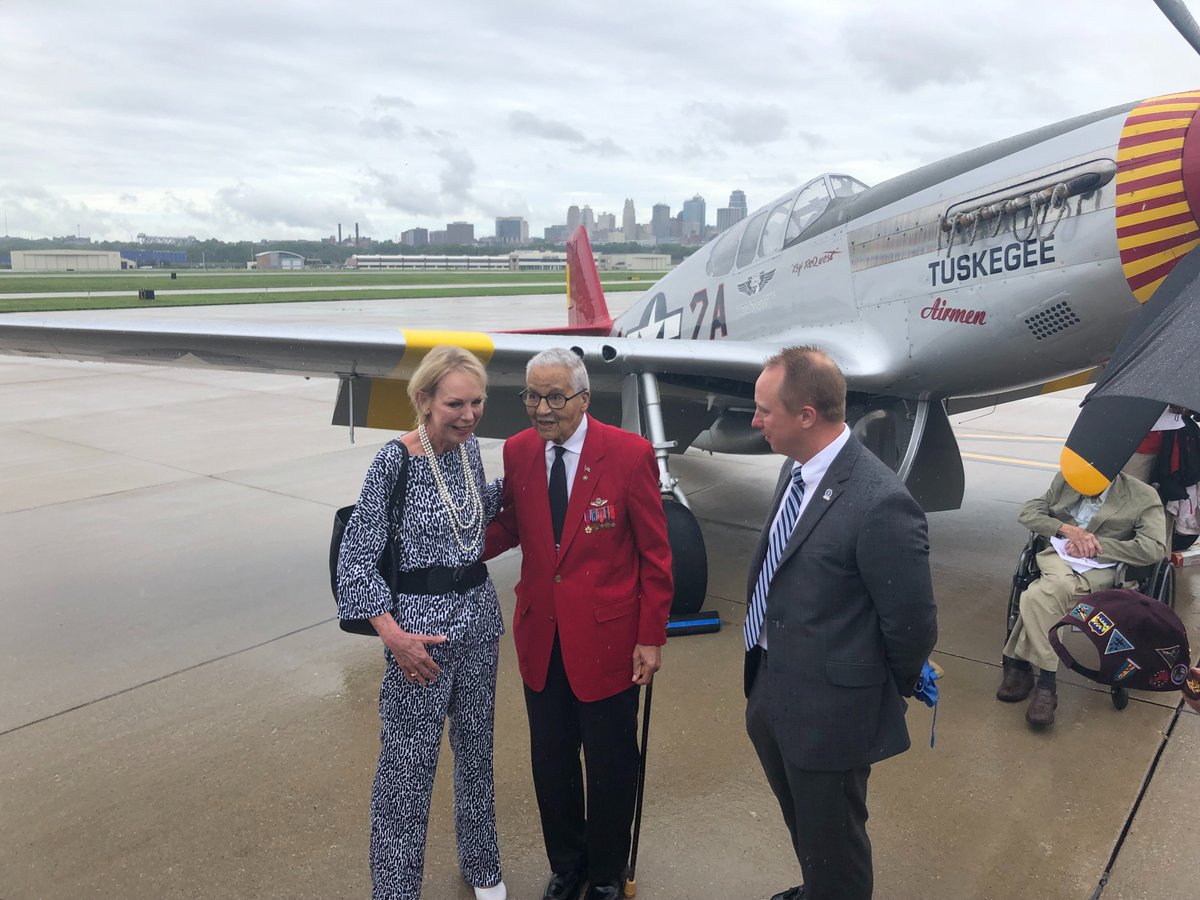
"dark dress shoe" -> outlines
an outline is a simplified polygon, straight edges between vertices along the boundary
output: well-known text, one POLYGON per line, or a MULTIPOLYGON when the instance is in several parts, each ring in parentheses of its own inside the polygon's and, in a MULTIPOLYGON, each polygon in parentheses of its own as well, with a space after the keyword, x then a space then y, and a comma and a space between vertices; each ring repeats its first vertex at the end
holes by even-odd
POLYGON ((806 896, 806 890, 804 885, 799 885, 774 895, 769 900, 803 900, 806 896))
POLYGON ((577 900, 583 881, 583 874, 580 870, 561 874, 553 873, 547 884, 543 894, 543 900, 577 900))
POLYGON ((592 883, 585 895, 584 900, 617 900, 623 896, 622 891, 622 886, 620 881, 592 883))
POLYGON ((1039 686, 1032 691, 1032 698, 1026 713, 1026 719, 1029 724, 1038 727, 1046 727, 1052 725, 1055 720, 1055 712, 1057 705, 1056 693, 1047 688, 1039 686))
POLYGON ((1018 702, 1024 700, 1030 693, 1034 686, 1035 676, 1031 670, 1018 668, 1014 666, 1006 666, 1003 670, 1002 682, 996 693, 997 699, 1006 702, 1018 702))

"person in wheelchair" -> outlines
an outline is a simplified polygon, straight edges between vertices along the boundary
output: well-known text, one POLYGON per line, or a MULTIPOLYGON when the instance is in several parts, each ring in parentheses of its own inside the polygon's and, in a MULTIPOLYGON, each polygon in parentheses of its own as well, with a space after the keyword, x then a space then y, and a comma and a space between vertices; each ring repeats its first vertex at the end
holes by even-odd
MULTIPOLYGON (((1024 504, 1018 516, 1019 523, 1044 538, 1065 540, 1064 553, 1103 564, 1151 565, 1167 555, 1165 518, 1162 504, 1154 488, 1128 475, 1118 474, 1106 490, 1094 496, 1083 495, 1069 486, 1058 472, 1045 494, 1024 504)), ((1044 727, 1053 724, 1057 705, 1056 676, 1059 660, 1048 639, 1048 630, 1071 609, 1076 597, 1115 586, 1118 573, 1116 566, 1076 571, 1053 546, 1039 552, 1036 559, 1040 574, 1019 597, 1019 614, 1003 651, 1003 679, 995 697, 1003 702, 1019 702, 1032 695, 1025 717, 1031 725, 1044 727), (1040 670, 1035 681, 1033 665, 1040 670)))

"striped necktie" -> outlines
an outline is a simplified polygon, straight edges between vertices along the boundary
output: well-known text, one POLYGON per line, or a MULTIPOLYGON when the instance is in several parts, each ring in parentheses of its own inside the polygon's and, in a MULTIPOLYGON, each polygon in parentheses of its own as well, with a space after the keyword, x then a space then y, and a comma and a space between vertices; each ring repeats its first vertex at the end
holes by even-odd
POLYGON ((753 593, 744 628, 745 647, 747 652, 757 645, 765 617, 768 590, 785 548, 799 517, 804 494, 805 485, 801 473, 801 467, 796 465, 792 473, 792 483, 784 499, 782 512, 775 521, 770 531, 767 548, 761 571, 753 593))

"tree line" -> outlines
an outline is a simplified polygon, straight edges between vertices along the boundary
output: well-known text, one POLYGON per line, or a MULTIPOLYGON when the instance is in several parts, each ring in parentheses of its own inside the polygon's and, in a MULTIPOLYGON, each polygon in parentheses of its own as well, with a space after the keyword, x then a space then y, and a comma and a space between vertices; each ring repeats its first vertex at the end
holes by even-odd
MULTIPOLYGON (((297 240, 275 240, 227 242, 213 239, 176 245, 113 241, 84 242, 66 238, 46 238, 32 239, 4 237, 0 239, 0 255, 6 256, 13 250, 40 250, 63 249, 116 251, 155 250, 182 252, 187 254, 187 265, 195 267, 244 268, 257 254, 270 250, 288 251, 304 256, 310 265, 342 266, 354 254, 411 255, 499 255, 518 249, 562 251, 564 245, 535 241, 520 245, 443 245, 414 247, 393 241, 360 240, 358 248, 351 240, 340 245, 323 241, 297 240)), ((670 254, 673 263, 679 263, 698 248, 672 243, 650 247, 631 242, 592 245, 596 252, 611 254, 649 253, 670 254)))

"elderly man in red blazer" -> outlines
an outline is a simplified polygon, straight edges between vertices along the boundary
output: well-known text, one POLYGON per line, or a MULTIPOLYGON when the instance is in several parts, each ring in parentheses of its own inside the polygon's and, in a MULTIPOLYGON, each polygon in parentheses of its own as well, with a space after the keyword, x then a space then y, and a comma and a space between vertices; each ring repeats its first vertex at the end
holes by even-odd
POLYGON ((576 900, 586 880, 586 900, 611 900, 620 896, 629 847, 639 759, 636 740, 639 686, 649 683, 658 668, 672 597, 671 559, 653 449, 645 439, 588 417, 589 379, 581 359, 568 349, 553 349, 537 354, 527 365, 527 388, 522 395, 534 427, 507 440, 503 453, 505 480, 501 513, 488 528, 485 559, 519 544, 523 553, 513 626, 530 727, 533 775, 551 873, 543 900, 576 900), (581 746, 586 760, 586 800, 580 761, 581 746))

